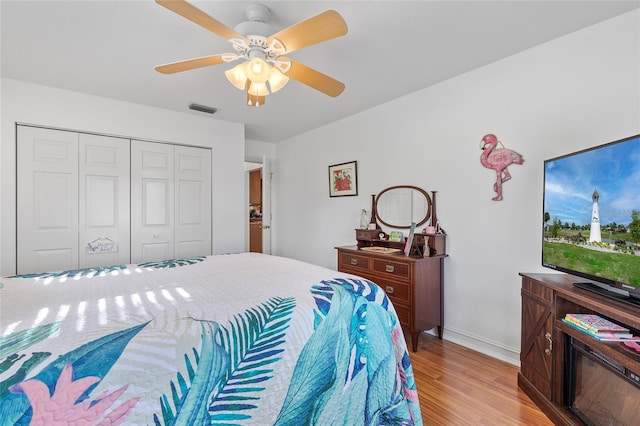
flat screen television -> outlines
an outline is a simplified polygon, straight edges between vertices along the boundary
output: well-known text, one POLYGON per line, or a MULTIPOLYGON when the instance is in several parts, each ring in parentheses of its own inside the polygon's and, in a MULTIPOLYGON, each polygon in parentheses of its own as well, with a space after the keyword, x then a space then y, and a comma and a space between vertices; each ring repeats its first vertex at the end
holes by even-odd
POLYGON ((577 277, 574 285, 640 306, 640 134, 559 157, 544 161, 543 230, 542 265, 577 277))

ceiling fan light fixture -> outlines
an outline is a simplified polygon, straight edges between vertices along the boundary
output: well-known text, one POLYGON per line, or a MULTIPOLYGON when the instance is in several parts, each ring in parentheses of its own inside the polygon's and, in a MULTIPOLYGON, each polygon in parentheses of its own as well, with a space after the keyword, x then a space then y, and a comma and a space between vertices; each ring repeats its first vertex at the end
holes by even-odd
POLYGON ((247 92, 247 105, 256 107, 262 105, 266 102, 266 97, 264 96, 260 96, 252 95, 247 92))
POLYGON ((251 80, 254 83, 265 83, 268 79, 270 75, 270 71, 272 67, 262 59, 256 57, 247 62, 246 70, 247 78, 251 80))
POLYGON ((240 90, 245 90, 247 83, 246 63, 242 63, 237 65, 233 68, 225 71, 225 75, 229 82, 233 85, 240 90))
POLYGON ((265 83, 256 83, 252 81, 250 85, 247 90, 247 93, 251 95, 257 96, 261 96, 263 97, 268 95, 269 93, 268 89, 265 83))
POLYGON ((275 67, 271 67, 270 74, 268 80, 271 93, 275 93, 286 85, 289 81, 289 77, 284 74, 279 70, 275 67))
POLYGON ((154 67, 157 71, 164 74, 170 74, 215 65, 228 63, 238 60, 244 60, 242 63, 225 72, 225 76, 234 87, 246 91, 247 104, 251 106, 264 105, 267 94, 278 91, 288 83, 289 77, 334 98, 343 92, 344 84, 309 67, 282 56, 300 49, 345 35, 348 31, 346 23, 339 13, 333 10, 329 10, 274 33, 275 29, 266 23, 270 13, 269 8, 262 4, 250 3, 244 9, 249 21, 239 24, 238 30, 232 29, 184 0, 176 1, 156 0, 158 4, 223 38, 230 42, 236 52, 199 57, 171 63, 154 67))

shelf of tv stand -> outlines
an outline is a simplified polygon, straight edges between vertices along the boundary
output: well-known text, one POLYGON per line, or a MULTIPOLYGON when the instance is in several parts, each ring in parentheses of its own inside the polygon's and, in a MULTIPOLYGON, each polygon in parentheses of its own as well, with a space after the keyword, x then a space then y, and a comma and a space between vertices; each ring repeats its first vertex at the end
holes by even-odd
POLYGON ((591 313, 600 315, 631 330, 634 335, 640 336, 640 307, 623 300, 611 298, 576 286, 572 283, 574 291, 557 293, 556 298, 556 328, 563 333, 608 356, 634 372, 640 372, 640 356, 636 356, 620 346, 619 342, 600 341, 575 329, 560 320, 568 313, 591 313))
MULTIPOLYGON (((635 356, 627 351, 620 347, 620 342, 602 341, 596 339, 558 320, 556 323, 556 327, 566 335, 594 349, 632 371, 636 372, 640 371, 640 356, 635 356)), ((635 332, 636 336, 639 333, 635 332)))

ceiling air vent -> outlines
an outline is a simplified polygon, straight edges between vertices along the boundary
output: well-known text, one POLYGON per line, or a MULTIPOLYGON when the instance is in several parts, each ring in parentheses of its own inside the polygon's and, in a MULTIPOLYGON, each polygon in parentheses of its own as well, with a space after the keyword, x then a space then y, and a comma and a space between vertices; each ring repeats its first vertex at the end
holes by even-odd
POLYGON ((217 108, 192 103, 189 105, 189 109, 206 113, 210 114, 214 114, 217 110, 217 108))

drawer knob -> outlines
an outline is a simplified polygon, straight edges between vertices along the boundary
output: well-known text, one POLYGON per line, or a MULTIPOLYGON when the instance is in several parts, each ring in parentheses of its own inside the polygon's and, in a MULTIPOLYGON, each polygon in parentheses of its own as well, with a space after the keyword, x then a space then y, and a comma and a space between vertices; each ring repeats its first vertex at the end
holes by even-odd
POLYGON ((386 288, 385 289, 388 294, 393 294, 394 290, 394 287, 392 286, 386 286, 386 288))
POLYGON ((358 260, 354 258, 352 258, 350 262, 352 266, 353 265, 357 265, 358 264, 358 260))
POLYGON ((385 272, 393 273, 394 271, 394 266, 392 265, 386 265, 385 269, 387 271, 385 272))

